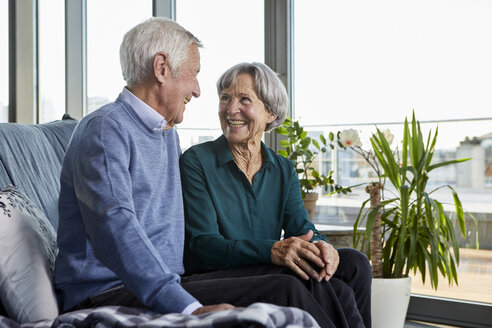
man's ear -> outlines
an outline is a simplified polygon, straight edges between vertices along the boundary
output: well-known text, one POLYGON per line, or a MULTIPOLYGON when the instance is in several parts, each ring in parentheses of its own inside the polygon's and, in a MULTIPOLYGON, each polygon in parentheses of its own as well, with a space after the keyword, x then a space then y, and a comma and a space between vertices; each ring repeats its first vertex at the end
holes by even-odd
POLYGON ((153 62, 154 75, 156 79, 160 82, 164 82, 165 78, 170 72, 170 68, 169 64, 168 59, 169 58, 167 54, 162 52, 159 52, 154 55, 153 62))

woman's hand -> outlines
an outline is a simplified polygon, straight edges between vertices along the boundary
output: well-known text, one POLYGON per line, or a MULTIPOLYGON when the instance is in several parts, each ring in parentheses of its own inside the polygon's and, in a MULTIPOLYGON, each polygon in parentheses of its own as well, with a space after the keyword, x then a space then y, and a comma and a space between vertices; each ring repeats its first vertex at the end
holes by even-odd
POLYGON ((322 250, 314 244, 308 242, 312 239, 313 233, 310 229, 306 234, 298 237, 292 237, 274 243, 271 252, 271 259, 273 264, 285 266, 289 268, 303 279, 308 280, 310 276, 319 282, 326 276, 325 263, 322 251, 326 253, 326 250, 322 250), (311 265, 311 262, 322 269, 319 274, 311 265))
POLYGON ((323 261, 325 265, 320 272, 321 278, 327 281, 332 277, 336 270, 338 266, 339 262, 339 258, 338 251, 330 244, 324 241, 318 241, 313 243, 320 251, 320 257, 323 261))

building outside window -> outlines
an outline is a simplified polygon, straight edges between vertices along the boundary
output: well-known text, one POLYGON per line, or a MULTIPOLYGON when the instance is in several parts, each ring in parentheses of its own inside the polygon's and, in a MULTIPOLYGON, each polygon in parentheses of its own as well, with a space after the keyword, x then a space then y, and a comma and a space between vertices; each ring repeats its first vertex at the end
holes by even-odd
POLYGON ((193 99, 186 107, 184 121, 178 127, 181 143, 183 150, 194 144, 215 139, 222 134, 218 117, 218 98, 216 88, 216 82, 222 73, 230 67, 241 62, 264 62, 264 0, 247 0, 233 1, 223 0, 205 1, 179 0, 176 4, 176 18, 177 22, 192 32, 204 44, 204 48, 200 49, 201 59, 201 70, 198 76, 201 89, 201 97, 193 99))
POLYGON ((38 0, 38 57, 39 62, 38 67, 39 89, 39 122, 42 123, 61 119, 65 111, 65 25, 64 0, 38 0))
POLYGON ((139 0, 122 0, 117 2, 109 0, 87 0, 87 80, 87 99, 88 113, 107 103, 114 101, 127 83, 123 80, 119 58, 119 48, 125 33, 134 26, 148 18, 152 17, 152 0, 147 0, 143 1, 139 0))
POLYGON ((9 93, 9 58, 8 35, 9 31, 8 0, 0 0, 0 43, 2 46, 0 49, 0 122, 8 122, 8 115, 9 93))
MULTIPOLYGON (((468 157, 474 157, 469 162, 433 171, 430 178, 440 185, 449 184, 456 189, 463 203, 464 210, 473 214, 478 223, 480 250, 474 249, 476 228, 469 222, 467 239, 461 241, 461 264, 459 268, 459 286, 447 287, 447 281, 441 281, 437 292, 431 291, 429 279, 424 286, 418 277, 413 277, 412 293, 430 295, 462 300, 492 303, 492 294, 483 291, 492 289, 492 202, 492 110, 492 99, 489 94, 492 89, 492 40, 489 35, 492 28, 492 3, 477 0, 449 1, 434 0, 404 1, 379 0, 370 2, 359 0, 349 2, 315 0, 306 2, 295 2, 295 79, 294 84, 295 104, 295 117, 313 133, 336 131, 353 128, 361 132, 363 145, 369 148, 369 137, 375 130, 375 125, 383 129, 389 128, 395 136, 402 137, 402 121, 414 111, 425 132, 439 125, 439 133, 435 156, 437 161, 468 157)), ((357 188, 347 196, 322 197, 318 222, 352 226, 361 203, 367 196, 362 188, 357 188)), ((338 182, 346 186, 374 180, 374 173, 358 155, 351 151, 338 151, 336 158, 338 169, 338 182)), ((330 168, 334 157, 325 158, 326 166, 330 168)), ((453 203, 451 197, 444 200, 453 203)))

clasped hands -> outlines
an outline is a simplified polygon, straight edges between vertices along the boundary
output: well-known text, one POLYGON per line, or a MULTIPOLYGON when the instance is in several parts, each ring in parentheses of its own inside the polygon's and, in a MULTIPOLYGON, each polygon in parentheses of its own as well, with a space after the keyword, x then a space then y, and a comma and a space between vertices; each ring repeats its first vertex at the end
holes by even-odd
MULTIPOLYGON (((308 280, 310 276, 319 282, 323 280, 328 281, 336 271, 339 263, 339 256, 337 251, 332 245, 322 241, 309 243, 313 236, 313 231, 309 230, 306 234, 296 237, 291 237, 274 243, 271 252, 272 264, 285 266, 289 268, 303 279, 308 280), (316 265, 321 270, 316 271, 312 264, 316 265)), ((192 315, 198 315, 209 312, 234 309, 232 305, 223 303, 214 305, 204 306, 194 311, 192 315)))
POLYGON ((309 230, 306 234, 296 237, 292 237, 275 242, 271 251, 271 259, 273 264, 285 266, 289 268, 303 279, 307 280, 311 277, 319 282, 323 280, 327 281, 334 275, 339 263, 339 256, 337 251, 331 244, 321 241, 309 243, 313 236, 313 231, 309 230), (319 271, 313 268, 312 264, 316 265, 319 269, 319 271))

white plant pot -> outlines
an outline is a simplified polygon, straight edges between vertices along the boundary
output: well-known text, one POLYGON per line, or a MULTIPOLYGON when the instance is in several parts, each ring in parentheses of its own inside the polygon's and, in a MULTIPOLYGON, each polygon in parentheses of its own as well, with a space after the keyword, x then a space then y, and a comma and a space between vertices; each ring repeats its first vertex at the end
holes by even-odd
POLYGON ((372 281, 371 306, 372 327, 377 328, 402 328, 404 325, 410 297, 411 283, 410 277, 406 277, 404 278, 374 278, 372 281))

